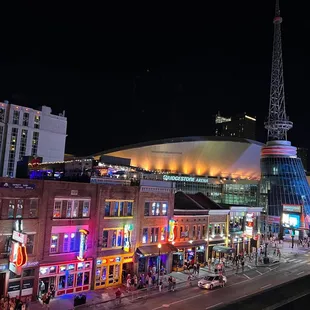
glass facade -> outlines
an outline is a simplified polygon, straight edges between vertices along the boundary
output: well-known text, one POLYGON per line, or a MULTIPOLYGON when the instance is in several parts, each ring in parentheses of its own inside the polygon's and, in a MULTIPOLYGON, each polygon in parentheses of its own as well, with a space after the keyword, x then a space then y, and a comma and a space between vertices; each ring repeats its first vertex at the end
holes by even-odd
POLYGON ((181 182, 175 181, 176 186, 176 190, 178 190, 182 191, 187 194, 195 194, 199 192, 200 192, 207 196, 215 202, 217 203, 221 203, 222 189, 222 184, 203 183, 193 182, 181 182))
POLYGON ((221 202, 227 204, 235 205, 239 205, 256 206, 257 202, 258 184, 224 184, 223 187, 223 196, 221 202))
POLYGON ((282 213, 283 204, 296 205, 303 205, 305 214, 310 216, 310 190, 303 167, 302 162, 300 158, 286 157, 273 157, 263 157, 261 160, 261 171, 262 175, 261 182, 261 206, 266 207, 268 206, 268 215, 275 216, 280 216, 282 213))

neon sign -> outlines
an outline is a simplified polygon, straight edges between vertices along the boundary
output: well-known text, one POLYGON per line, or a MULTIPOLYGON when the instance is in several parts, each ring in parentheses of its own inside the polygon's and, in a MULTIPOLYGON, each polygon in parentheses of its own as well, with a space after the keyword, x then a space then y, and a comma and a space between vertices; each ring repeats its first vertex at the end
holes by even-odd
POLYGON ((126 224, 124 227, 124 251, 129 252, 131 245, 131 232, 133 229, 133 224, 126 224))
POLYGON ((175 220, 171 219, 170 221, 169 219, 169 236, 168 241, 171 242, 175 240, 175 220))
POLYGON ((89 233, 89 231, 84 229, 80 229, 79 231, 81 235, 80 236, 79 256, 78 254, 77 258, 78 260, 83 261, 84 261, 84 255, 87 248, 87 237, 89 233))

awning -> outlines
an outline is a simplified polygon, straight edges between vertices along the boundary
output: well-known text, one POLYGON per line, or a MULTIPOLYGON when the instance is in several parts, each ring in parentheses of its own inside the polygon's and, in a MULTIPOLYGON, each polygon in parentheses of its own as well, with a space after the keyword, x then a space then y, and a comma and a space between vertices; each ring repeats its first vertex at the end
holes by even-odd
POLYGON ((224 246, 214 246, 212 250, 213 251, 223 253, 230 254, 235 252, 235 249, 233 248, 228 247, 224 246))
POLYGON ((155 245, 142 246, 137 248, 136 251, 139 254, 145 256, 154 256, 159 254, 159 250, 160 252, 160 254, 165 254, 169 253, 178 252, 178 250, 174 245, 167 243, 169 244, 162 244, 160 249, 158 248, 157 244, 155 245))

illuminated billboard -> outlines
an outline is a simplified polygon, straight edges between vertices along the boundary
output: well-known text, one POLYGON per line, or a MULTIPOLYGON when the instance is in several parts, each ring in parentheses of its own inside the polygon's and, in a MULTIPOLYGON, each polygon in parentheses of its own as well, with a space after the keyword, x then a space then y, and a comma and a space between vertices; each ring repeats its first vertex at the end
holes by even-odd
POLYGON ((300 215, 296 214, 283 213, 282 218, 282 223, 284 227, 288 227, 299 228, 300 226, 300 215))

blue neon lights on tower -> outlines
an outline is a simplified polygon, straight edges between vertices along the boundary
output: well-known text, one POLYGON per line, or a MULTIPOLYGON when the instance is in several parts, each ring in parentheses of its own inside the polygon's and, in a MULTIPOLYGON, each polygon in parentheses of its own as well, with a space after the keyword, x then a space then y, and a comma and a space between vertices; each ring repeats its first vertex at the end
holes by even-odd
MULTIPOLYGON (((270 95, 269 114, 265 124, 268 134, 268 138, 267 145, 261 149, 261 196, 265 206, 268 215, 275 216, 281 216, 282 222, 283 205, 299 205, 306 216, 306 227, 309 228, 310 202, 310 189, 307 181, 305 172, 300 158, 297 157, 297 152, 296 147, 292 146, 290 141, 287 140, 287 131, 293 127, 293 123, 289 120, 286 114, 285 103, 284 80, 282 54, 281 31, 282 18, 280 15, 279 0, 276 0, 275 16, 273 21, 274 25, 274 34, 272 64, 270 95)), ((298 217, 291 216, 293 219, 298 217)))

